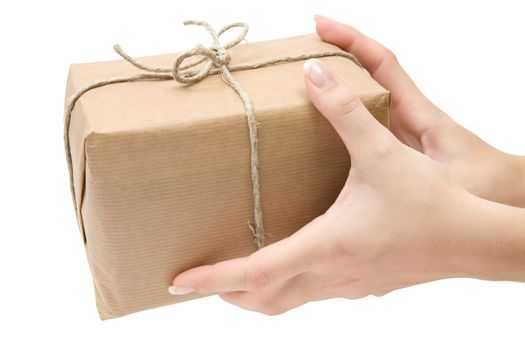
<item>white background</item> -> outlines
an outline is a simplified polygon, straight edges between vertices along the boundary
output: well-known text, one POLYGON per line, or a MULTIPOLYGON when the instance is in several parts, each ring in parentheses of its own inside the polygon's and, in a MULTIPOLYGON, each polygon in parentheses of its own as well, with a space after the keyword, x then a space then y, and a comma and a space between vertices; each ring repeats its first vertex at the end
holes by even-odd
POLYGON ((0 349, 54 348, 59 349, 175 349, 198 348, 264 349, 305 348, 349 349, 398 348, 408 349, 479 348, 525 349, 525 284, 488 282, 458 279, 435 282, 394 292, 382 298, 371 297, 356 301, 340 299, 311 303, 280 316, 272 317, 241 310, 214 296, 102 322, 97 316, 91 279, 71 201, 62 137, 62 122, 66 77, 69 63, 117 59, 110 46, 118 41, 133 57, 178 51, 192 47, 198 41, 209 42, 204 33, 181 26, 184 19, 204 19, 219 27, 233 21, 244 21, 250 23, 249 42, 309 33, 314 30, 313 13, 320 13, 351 24, 390 47, 424 92, 450 115, 494 145, 508 152, 525 154, 524 122, 525 30, 524 12, 517 1, 481 2, 437 1, 433 3, 418 1, 258 1, 90 1, 21 1, 3 2, 0 6, 0 178, 0 349))

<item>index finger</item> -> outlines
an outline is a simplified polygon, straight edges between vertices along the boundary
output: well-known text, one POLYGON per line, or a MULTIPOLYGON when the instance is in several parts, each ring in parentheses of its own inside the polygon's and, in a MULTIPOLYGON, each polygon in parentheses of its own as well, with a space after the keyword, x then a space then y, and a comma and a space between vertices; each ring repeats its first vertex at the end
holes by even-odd
POLYGON ((377 82, 392 92, 392 103, 395 104, 406 98, 423 97, 420 91, 398 62, 396 56, 388 49, 378 42, 368 37, 356 29, 346 24, 340 23, 323 16, 316 16, 316 29, 318 34, 323 40, 333 44, 353 54, 367 70, 377 82))

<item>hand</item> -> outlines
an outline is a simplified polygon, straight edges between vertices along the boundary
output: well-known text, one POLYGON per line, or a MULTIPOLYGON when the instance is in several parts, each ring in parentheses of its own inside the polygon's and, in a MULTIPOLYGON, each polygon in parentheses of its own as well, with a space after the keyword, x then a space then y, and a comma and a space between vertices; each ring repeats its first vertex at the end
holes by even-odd
POLYGON ((525 158, 507 154, 492 147, 471 132, 456 123, 422 94, 400 65, 393 53, 377 42, 369 38, 350 26, 333 21, 325 17, 316 16, 316 27, 319 37, 354 54, 376 81, 392 92, 392 97, 390 129, 397 138, 407 145, 427 155, 442 164, 455 181, 477 196, 490 200, 511 205, 525 207, 525 158))
POLYGON ((182 273, 176 277, 169 291, 175 294, 186 294, 193 291, 206 294, 217 293, 225 300, 246 309, 275 315, 313 300, 341 297, 353 299, 371 295, 381 295, 403 287, 447 277, 464 276, 484 278, 514 278, 525 277, 525 237, 522 233, 525 227, 523 209, 513 208, 487 201, 474 196, 452 180, 441 164, 405 145, 373 118, 355 94, 326 67, 316 60, 310 60, 305 63, 307 91, 313 103, 333 126, 345 144, 352 159, 352 165, 347 182, 333 205, 323 214, 289 237, 261 249, 249 256, 194 268, 182 273), (495 236, 494 232, 503 222, 521 225, 495 236), (494 217, 494 222, 485 219, 494 217))

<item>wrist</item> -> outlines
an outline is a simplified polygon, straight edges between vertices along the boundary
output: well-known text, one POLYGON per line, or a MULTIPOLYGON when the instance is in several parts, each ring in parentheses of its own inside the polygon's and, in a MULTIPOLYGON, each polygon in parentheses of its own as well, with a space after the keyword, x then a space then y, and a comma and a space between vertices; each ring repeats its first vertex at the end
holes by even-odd
POLYGON ((525 157, 518 156, 505 153, 493 148, 480 161, 484 163, 479 174, 483 179, 477 188, 475 179, 472 180, 473 184, 468 190, 477 196, 491 201, 513 206, 525 208, 525 157))
POLYGON ((507 166, 506 171, 501 175, 509 178, 506 189, 507 197, 506 204, 518 207, 525 208, 525 157, 515 155, 505 154, 506 162, 507 166))
POLYGON ((505 205, 489 201, 472 196, 471 201, 467 214, 463 216, 462 231, 455 243, 457 249, 453 250, 451 260, 455 268, 454 277, 466 277, 486 280, 505 281, 516 281, 525 282, 525 209, 505 205))

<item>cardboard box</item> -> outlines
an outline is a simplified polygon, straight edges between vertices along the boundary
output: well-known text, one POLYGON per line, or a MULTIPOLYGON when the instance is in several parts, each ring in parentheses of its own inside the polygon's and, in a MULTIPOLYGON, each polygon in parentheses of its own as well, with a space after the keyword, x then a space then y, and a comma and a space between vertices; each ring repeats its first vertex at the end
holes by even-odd
MULTIPOLYGON (((249 138, 244 107, 238 95, 216 74, 188 87, 172 81, 132 82, 115 84, 93 89, 82 96, 73 109, 69 131, 78 221, 93 279, 98 310, 103 320, 151 308, 197 298, 204 295, 172 296, 166 290, 176 275, 192 267, 250 254, 257 249, 247 223, 253 220, 253 208, 249 138)), ((350 167, 349 157, 341 140, 328 122, 312 105, 305 92, 302 61, 231 73, 251 97, 259 127, 260 183, 267 245, 291 234, 327 209, 336 198, 346 179, 350 167)), ((311 34, 292 38, 244 44, 231 48, 232 64, 254 62, 279 56, 339 50, 311 34)), ((388 125, 390 94, 372 79, 367 72, 345 57, 320 58, 334 69, 340 77, 355 89, 371 113, 384 125, 388 125)), ((71 65, 69 74, 66 98, 93 81, 141 72, 123 60, 71 65)), ((171 68, 177 54, 139 58, 142 63, 171 68)))

